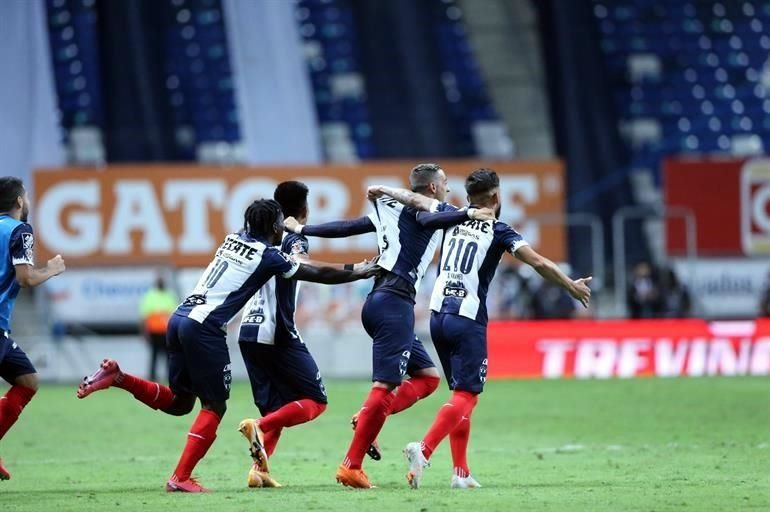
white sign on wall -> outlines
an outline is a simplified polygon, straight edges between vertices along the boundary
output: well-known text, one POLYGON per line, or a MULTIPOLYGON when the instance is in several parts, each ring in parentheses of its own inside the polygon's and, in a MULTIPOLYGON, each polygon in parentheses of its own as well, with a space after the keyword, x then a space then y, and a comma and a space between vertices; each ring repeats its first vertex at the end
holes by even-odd
POLYGON ((704 258, 696 260, 692 269, 686 259, 677 259, 672 262, 678 276, 689 288, 694 305, 696 315, 714 319, 727 318, 753 318, 757 315, 759 302, 770 271, 770 259, 728 258, 704 258))

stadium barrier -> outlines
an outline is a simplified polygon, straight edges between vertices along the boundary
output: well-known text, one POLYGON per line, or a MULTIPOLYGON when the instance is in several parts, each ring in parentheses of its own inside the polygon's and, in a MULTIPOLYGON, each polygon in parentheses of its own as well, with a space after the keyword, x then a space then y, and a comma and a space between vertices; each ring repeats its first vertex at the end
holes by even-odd
POLYGON ((591 321, 491 322, 488 333, 489 353, 488 379, 518 378, 575 378, 684 377, 756 375, 770 375, 770 320, 719 322, 708 322, 696 319, 674 320, 591 321))

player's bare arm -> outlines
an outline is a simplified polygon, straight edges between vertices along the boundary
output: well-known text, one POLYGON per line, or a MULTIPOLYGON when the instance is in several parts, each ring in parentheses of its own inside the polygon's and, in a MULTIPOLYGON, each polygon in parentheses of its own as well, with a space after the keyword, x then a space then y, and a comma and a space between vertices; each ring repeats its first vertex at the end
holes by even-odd
POLYGON ((323 284, 340 284, 368 278, 376 276, 380 270, 375 261, 373 261, 357 269, 347 270, 342 270, 331 267, 318 267, 302 263, 292 277, 297 280, 304 281, 315 282, 323 284))
POLYGON ((590 301, 591 291, 588 285, 592 278, 591 276, 574 280, 565 275, 556 264, 547 258, 541 255, 529 246, 522 246, 515 252, 515 256, 523 262, 529 265, 544 278, 553 283, 565 289, 572 297, 580 302, 583 306, 587 308, 590 301))
MULTIPOLYGON (((437 200, 406 189, 383 186, 370 186, 367 191, 368 198, 371 200, 386 195, 407 206, 426 212, 430 212, 435 206, 437 200)), ((495 220, 495 213, 493 209, 489 208, 470 208, 463 210, 465 214, 461 221, 444 225, 445 228, 459 223, 467 219, 478 220, 495 220)), ((437 212, 434 214, 447 213, 452 212, 437 212)), ((436 228, 441 228, 441 223, 436 228)), ((432 227, 428 225, 425 227, 432 227)))
POLYGON ((36 268, 31 265, 25 264, 15 265, 15 277, 18 284, 23 288, 28 288, 37 286, 43 283, 49 279, 64 272, 66 268, 64 261, 61 255, 57 255, 48 261, 46 266, 36 268))
POLYGON ((355 219, 335 221, 316 225, 303 225, 293 217, 287 217, 284 221, 284 226, 287 231, 307 236, 311 236, 325 238, 343 238, 377 231, 376 228, 369 217, 364 216, 355 219))

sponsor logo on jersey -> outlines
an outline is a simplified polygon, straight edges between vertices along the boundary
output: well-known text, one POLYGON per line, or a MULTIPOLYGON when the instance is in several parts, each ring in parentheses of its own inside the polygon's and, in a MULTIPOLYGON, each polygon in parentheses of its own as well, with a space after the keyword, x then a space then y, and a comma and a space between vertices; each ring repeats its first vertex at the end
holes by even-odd
POLYGON ((23 233, 22 236, 23 248, 26 249, 32 249, 34 245, 34 238, 33 234, 29 233, 23 233))
POLYGON ((227 391, 230 391, 232 382, 232 379, 231 364, 229 364, 224 367, 223 372, 223 380, 224 386, 227 391))

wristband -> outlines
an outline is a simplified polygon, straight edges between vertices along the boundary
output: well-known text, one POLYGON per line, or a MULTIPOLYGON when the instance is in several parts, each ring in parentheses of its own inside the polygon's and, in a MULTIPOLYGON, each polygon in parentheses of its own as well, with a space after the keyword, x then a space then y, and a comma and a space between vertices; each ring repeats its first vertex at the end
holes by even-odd
POLYGON ((344 264, 344 270, 351 271, 355 270, 354 269, 354 264, 344 264))
POLYGON ((298 224, 294 231, 295 234, 301 234, 303 229, 305 226, 302 224, 298 224))
POLYGON ((475 218, 475 214, 477 210, 474 208, 469 208, 467 211, 467 215, 469 219, 473 220, 477 220, 475 218))

